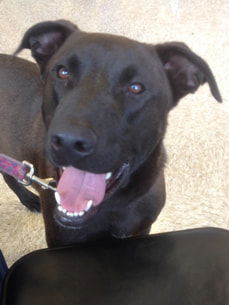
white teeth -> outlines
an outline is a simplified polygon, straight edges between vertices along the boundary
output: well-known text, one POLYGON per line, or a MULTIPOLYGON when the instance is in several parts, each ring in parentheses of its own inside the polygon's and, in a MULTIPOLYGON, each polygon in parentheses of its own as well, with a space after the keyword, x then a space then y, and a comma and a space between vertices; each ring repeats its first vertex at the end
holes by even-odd
POLYGON ((60 204, 60 196, 58 192, 56 192, 54 193, 56 201, 58 204, 59 206, 60 204))
POLYGON ((63 212, 63 209, 61 205, 57 205, 59 206, 57 207, 59 211, 63 212))
POLYGON ((65 213, 67 214, 67 216, 73 217, 74 215, 74 213, 70 212, 65 213))
POLYGON ((91 200, 89 200, 86 207, 85 211, 87 212, 91 207, 93 205, 93 201, 91 200))
POLYGON ((112 174, 112 172, 108 172, 105 177, 105 180, 107 180, 111 178, 112 174))
POLYGON ((77 213, 78 212, 73 212, 67 211, 63 206, 62 207, 60 203, 61 201, 60 196, 58 192, 55 192, 55 198, 58 204, 57 207, 59 211, 65 214, 70 217, 74 217, 83 216, 85 213, 86 212, 92 207, 93 203, 93 201, 91 200, 90 199, 87 203, 87 207, 86 205, 85 211, 81 211, 77 213))
POLYGON ((80 211, 79 213, 75 212, 70 212, 65 209, 60 205, 58 205, 57 208, 59 211, 70 217, 74 217, 83 216, 85 213, 85 211, 80 211))

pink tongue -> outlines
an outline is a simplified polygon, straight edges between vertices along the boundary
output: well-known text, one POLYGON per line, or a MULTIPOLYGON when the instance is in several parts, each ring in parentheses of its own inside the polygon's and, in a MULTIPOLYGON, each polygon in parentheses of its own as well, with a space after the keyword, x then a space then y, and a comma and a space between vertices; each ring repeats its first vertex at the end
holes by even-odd
POLYGON ((94 206, 99 205, 102 201, 104 197, 106 187, 105 174, 95 174, 77 169, 72 167, 67 167, 64 171, 60 179, 57 187, 57 191, 60 196, 60 203, 63 208, 70 212, 76 212, 78 213, 86 209, 88 201, 92 200, 94 206))

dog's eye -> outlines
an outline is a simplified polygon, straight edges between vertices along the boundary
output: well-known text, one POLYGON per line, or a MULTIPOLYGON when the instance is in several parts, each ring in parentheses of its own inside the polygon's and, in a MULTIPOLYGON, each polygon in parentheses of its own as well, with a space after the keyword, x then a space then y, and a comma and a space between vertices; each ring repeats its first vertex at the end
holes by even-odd
POLYGON ((134 94, 138 94, 142 93, 145 89, 144 85, 140 83, 136 82, 137 83, 134 83, 129 86, 128 87, 128 91, 134 94))
POLYGON ((65 80, 69 78, 70 77, 70 73, 66 67, 62 66, 60 66, 59 68, 58 66, 57 73, 58 78, 65 80))

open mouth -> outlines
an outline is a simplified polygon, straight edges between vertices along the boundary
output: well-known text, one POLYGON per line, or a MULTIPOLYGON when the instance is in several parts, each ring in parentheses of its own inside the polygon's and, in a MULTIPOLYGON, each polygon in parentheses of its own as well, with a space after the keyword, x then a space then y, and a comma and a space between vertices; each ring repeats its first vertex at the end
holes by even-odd
POLYGON ((55 211, 55 217, 61 224, 66 225, 75 226, 86 222, 90 218, 97 213, 98 209, 102 202, 108 199, 120 188, 128 174, 129 170, 129 163, 124 163, 117 171, 100 174, 96 174, 80 170, 71 166, 57 169, 57 174, 58 178, 57 189, 55 193, 55 198, 57 203, 57 207, 55 211))

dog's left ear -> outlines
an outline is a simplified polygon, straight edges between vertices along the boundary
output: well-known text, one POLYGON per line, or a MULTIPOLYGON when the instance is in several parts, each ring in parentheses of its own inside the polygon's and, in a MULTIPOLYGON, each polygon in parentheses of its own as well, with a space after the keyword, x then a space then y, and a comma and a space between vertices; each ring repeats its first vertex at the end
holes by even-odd
POLYGON ((194 93, 200 86, 206 82, 208 82, 211 92, 214 97, 218 102, 223 102, 216 82, 212 72, 210 68, 206 62, 200 57, 190 50, 185 44, 178 42, 172 42, 168 43, 155 45, 155 49, 161 60, 170 82, 174 97, 174 103, 177 104, 179 100, 186 95, 190 93, 194 93))
POLYGON ((78 27, 74 24, 66 20, 58 20, 56 21, 49 21, 43 22, 36 24, 29 29, 25 33, 21 43, 13 55, 17 55, 22 49, 26 48, 31 50, 32 55, 39 65, 42 73, 48 61, 51 57, 71 34, 76 31, 79 31, 78 27))

